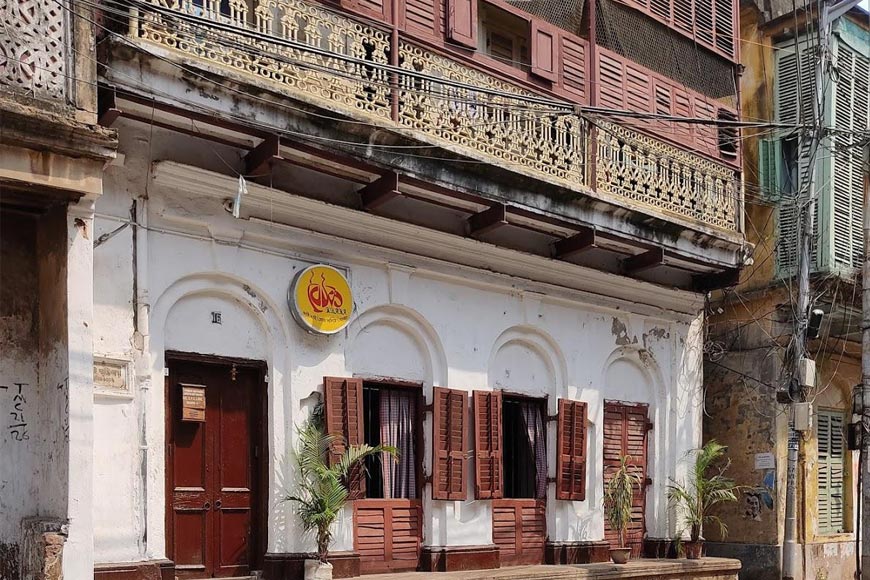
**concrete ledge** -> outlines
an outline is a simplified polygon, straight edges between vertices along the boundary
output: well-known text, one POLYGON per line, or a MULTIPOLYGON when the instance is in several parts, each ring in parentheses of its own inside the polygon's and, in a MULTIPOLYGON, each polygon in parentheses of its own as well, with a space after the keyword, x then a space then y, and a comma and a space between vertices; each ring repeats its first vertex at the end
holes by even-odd
POLYGON ((706 554, 717 557, 738 559, 743 563, 739 577, 744 580, 780 580, 781 573, 782 546, 777 544, 764 544, 705 542, 706 554))
POLYGON ((716 580, 736 580, 741 564, 738 560, 719 558, 704 558, 700 560, 656 560, 642 559, 632 561, 625 565, 606 563, 560 566, 521 566, 491 570, 437 573, 410 573, 375 575, 365 576, 366 580, 624 580, 628 579, 673 580, 693 579, 716 580))
POLYGON ((420 569, 427 571, 451 572, 456 571, 464 571, 500 568, 500 555, 499 548, 493 544, 480 546, 438 547, 426 546, 422 548, 420 569))
POLYGON ((174 562, 167 560, 153 560, 136 562, 118 563, 96 564, 94 568, 94 580, 173 580, 175 576, 174 562))

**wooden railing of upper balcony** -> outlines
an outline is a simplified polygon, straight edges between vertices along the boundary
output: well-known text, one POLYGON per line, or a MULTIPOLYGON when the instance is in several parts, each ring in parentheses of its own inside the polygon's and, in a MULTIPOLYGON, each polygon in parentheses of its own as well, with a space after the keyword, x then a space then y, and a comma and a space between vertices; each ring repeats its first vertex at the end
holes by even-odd
POLYGON ((622 120, 619 124, 578 114, 569 104, 587 105, 594 91, 598 105, 633 111, 715 119, 724 114, 735 116, 737 112, 597 46, 596 67, 590 66, 590 47, 586 40, 528 16, 532 35, 530 66, 518 69, 450 41, 470 31, 456 30, 446 7, 472 0, 401 0, 392 11, 384 0, 343 0, 340 6, 297 0, 231 0, 221 9, 221 0, 147 0, 134 3, 129 32, 133 37, 196 57, 269 85, 297 99, 379 125, 480 161, 491 163, 583 193, 594 192, 618 205, 653 213, 668 219, 733 232, 740 230, 740 193, 739 154, 721 149, 718 133, 714 125, 693 125, 646 120, 622 120), (565 101, 567 106, 555 110, 551 100, 565 101))

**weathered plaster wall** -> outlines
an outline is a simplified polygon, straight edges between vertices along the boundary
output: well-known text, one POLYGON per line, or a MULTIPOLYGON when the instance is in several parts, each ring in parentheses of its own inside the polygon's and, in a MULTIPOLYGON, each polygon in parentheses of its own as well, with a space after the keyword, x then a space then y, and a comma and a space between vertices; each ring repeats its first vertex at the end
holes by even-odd
MULTIPOLYGON (((146 162, 134 161, 128 166, 111 168, 105 196, 97 203, 97 232, 111 232, 129 218, 133 197, 151 230, 119 234, 95 250, 95 342, 103 352, 130 359, 136 373, 130 400, 95 400, 95 433, 96 445, 94 503, 105 497, 133 497, 109 508, 95 508, 97 562, 107 562, 164 556, 164 430, 163 371, 165 350, 180 350, 265 360, 269 370, 270 505, 269 551, 296 552, 312 547, 300 534, 283 496, 293 475, 286 454, 294 438, 294 429, 312 406, 324 375, 386 376, 422 382, 429 400, 433 384, 462 389, 504 388, 549 398, 552 413, 558 396, 588 400, 592 424, 588 499, 584 502, 560 502, 548 501, 548 525, 552 540, 595 540, 603 537, 601 453, 603 401, 608 398, 649 403, 655 425, 650 450, 653 485, 648 504, 648 530, 652 537, 668 537, 675 531, 664 500, 664 485, 683 468, 679 460, 700 442, 702 318, 660 310, 654 315, 625 301, 620 308, 600 306, 577 295, 547 296, 547 288, 519 290, 511 279, 296 229, 233 219, 213 198, 155 187, 153 182, 144 201, 146 162), (355 297, 355 318, 345 331, 331 337, 307 335, 292 321, 284 298, 295 272, 313 262, 328 262, 347 269, 355 297), (149 313, 133 330, 133 290, 126 280, 135 273, 138 307, 149 313), (117 459, 118 452, 135 457, 141 444, 147 451, 139 460, 117 459), (222 324, 211 323, 212 311, 221 311, 222 324), (137 239, 135 266, 132 239, 137 239)), ((491 541, 491 518, 487 501, 435 502, 425 498, 424 544, 479 545, 491 541)), ((339 525, 335 550, 352 549, 352 527, 347 513, 339 525)), ((428 449, 432 430, 427 417, 424 430, 428 449)), ((217 165, 213 152, 203 151, 202 157, 217 165)), ((555 465, 554 441, 550 441, 550 465, 555 465)), ((146 146, 130 141, 130 148, 146 146)))
MULTIPOLYGON (((788 375, 782 361, 784 349, 776 344, 785 344, 790 325, 779 321, 775 308, 788 300, 783 287, 763 294, 746 294, 744 299, 727 302, 723 312, 710 318, 712 354, 705 362, 706 416, 704 428, 705 439, 715 438, 729 446, 730 474, 741 484, 752 486, 753 490, 743 495, 739 503, 726 506, 720 511, 729 528, 725 543, 716 542, 709 551, 718 556, 738 557, 744 564, 741 577, 755 579, 776 578, 783 535, 785 480, 787 457, 788 417, 785 406, 775 403, 775 388, 781 386, 788 375), (755 453, 774 453, 776 471, 755 468, 755 453)), ((850 578, 854 568, 854 533, 820 536, 817 531, 817 438, 814 430, 804 434, 802 448, 804 467, 798 476, 800 510, 799 533, 801 542, 805 544, 803 563, 807 578, 850 578)), ((824 335, 811 346, 817 361, 817 389, 809 393, 814 408, 841 409, 849 413, 851 388, 860 381, 859 361, 849 354, 848 345, 824 335)), ((854 482, 857 472, 857 457, 850 456, 846 475, 848 530, 854 530, 855 504, 854 482)))
MULTIPOLYGON (((740 290, 749 290, 767 286, 776 274, 776 262, 774 255, 776 244, 775 204, 764 203, 759 188, 759 146, 752 129, 743 129, 743 172, 745 196, 745 232, 747 241, 755 246, 752 255, 754 264, 744 269, 741 274, 740 290)), ((740 79, 741 113, 745 119, 774 119, 773 88, 773 76, 775 71, 774 54, 770 37, 759 29, 760 14, 754 4, 741 2, 740 20, 741 60, 744 69, 740 79)))
MULTIPOLYGON (((857 452, 847 452, 845 479, 846 498, 844 496, 846 519, 845 534, 823 535, 819 533, 817 518, 818 509, 817 484, 818 473, 817 456, 817 439, 815 429, 805 439, 805 482, 803 487, 806 491, 802 498, 805 517, 805 525, 802 531, 807 545, 805 556, 806 577, 818 580, 853 577, 855 570, 855 535, 858 499, 855 485, 859 467, 857 452)), ((834 409, 844 412, 848 421, 851 416, 851 391, 853 386, 860 383, 860 360, 843 354, 835 346, 828 349, 828 356, 818 358, 818 389, 813 398, 814 409, 834 409)))
POLYGON ((0 438, 0 522, 0 578, 29 580, 36 571, 33 566, 42 559, 41 544, 23 542, 29 528, 38 520, 54 530, 64 529, 70 517, 69 395, 67 275, 68 271, 67 210, 64 205, 54 205, 38 217, 2 212, 0 268, 2 312, 0 319, 0 397, 3 403, 0 438), (9 556, 17 549, 17 557, 9 556))
POLYGON ((17 580, 20 567, 20 523, 22 518, 36 514, 37 510, 41 451, 38 439, 36 400, 35 395, 38 387, 39 301, 36 251, 37 219, 0 211, 0 402, 3 410, 0 416, 0 514, 0 580, 17 580))
POLYGON ((41 218, 37 241, 38 257, 39 329, 39 434, 42 441, 40 464, 39 515, 65 521, 67 517, 68 498, 67 485, 69 478, 69 420, 68 393, 69 387, 67 301, 67 212, 65 206, 55 206, 41 218))
POLYGON ((787 419, 784 406, 775 404, 775 391, 782 383, 784 375, 783 351, 776 342, 786 327, 778 320, 777 307, 788 299, 781 290, 756 294, 736 294, 709 318, 709 353, 705 361, 705 399, 704 440, 714 439, 728 446, 728 457, 731 461, 728 473, 738 484, 751 487, 750 491, 741 495, 737 503, 724 505, 718 512, 728 527, 727 537, 723 540, 716 529, 705 530, 712 542, 707 551, 713 555, 739 558, 742 562, 741 578, 756 580, 778 579, 780 570, 787 450, 787 419), (763 461, 767 456, 758 454, 772 454, 775 468, 770 470, 763 464, 756 467, 756 457, 763 461))

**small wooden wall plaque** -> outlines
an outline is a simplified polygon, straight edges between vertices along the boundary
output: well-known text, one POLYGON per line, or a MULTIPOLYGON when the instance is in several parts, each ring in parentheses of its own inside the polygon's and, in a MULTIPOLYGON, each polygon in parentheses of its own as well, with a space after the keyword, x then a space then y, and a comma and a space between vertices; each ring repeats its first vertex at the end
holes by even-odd
POLYGON ((182 421, 189 422, 205 422, 206 418, 206 387, 202 385, 181 384, 182 392, 182 421))

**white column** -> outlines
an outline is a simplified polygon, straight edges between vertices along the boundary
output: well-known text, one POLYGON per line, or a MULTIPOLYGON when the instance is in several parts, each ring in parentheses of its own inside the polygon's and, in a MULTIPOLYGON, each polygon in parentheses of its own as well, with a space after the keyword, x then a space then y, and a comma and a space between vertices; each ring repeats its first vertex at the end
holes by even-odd
POLYGON ((67 216, 67 317, 69 381, 67 390, 69 431, 68 446, 68 478, 67 482, 69 534, 64 551, 64 577, 72 579, 93 577, 94 557, 93 526, 93 347, 93 202, 82 200, 76 205, 70 205, 67 216))

